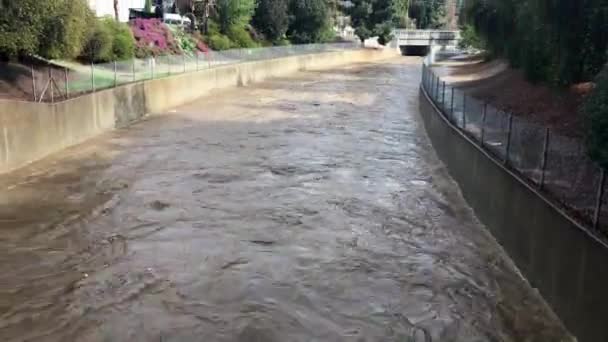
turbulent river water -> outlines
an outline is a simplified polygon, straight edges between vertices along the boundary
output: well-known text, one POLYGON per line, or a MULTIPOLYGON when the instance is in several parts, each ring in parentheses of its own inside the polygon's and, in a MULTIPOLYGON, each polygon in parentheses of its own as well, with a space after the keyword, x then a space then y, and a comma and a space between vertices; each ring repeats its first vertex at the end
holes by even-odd
POLYGON ((416 341, 569 341, 567 332, 476 218, 433 151, 417 112, 421 59, 404 57, 379 63, 352 66, 326 71, 309 71, 243 88, 216 93, 162 115, 152 116, 128 128, 106 134, 0 178, 0 341, 416 341))

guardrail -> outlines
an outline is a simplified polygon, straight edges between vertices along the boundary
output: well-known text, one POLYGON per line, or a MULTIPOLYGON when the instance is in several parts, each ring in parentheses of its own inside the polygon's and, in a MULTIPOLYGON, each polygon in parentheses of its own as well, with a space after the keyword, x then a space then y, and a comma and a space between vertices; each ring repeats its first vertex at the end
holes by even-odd
POLYGON ((460 39, 460 31, 440 30, 395 30, 395 37, 399 39, 410 40, 431 40, 429 39, 438 40, 456 40, 460 39))
POLYGON ((423 65, 422 86, 443 116, 486 151, 510 169, 521 175, 532 186, 546 194, 568 213, 571 218, 587 227, 601 239, 605 241, 608 236, 608 204, 604 200, 606 188, 606 173, 587 156, 585 146, 580 140, 562 135, 546 127, 527 121, 526 119, 498 109, 485 102, 468 95, 463 91, 447 83, 435 74, 426 59, 423 65))

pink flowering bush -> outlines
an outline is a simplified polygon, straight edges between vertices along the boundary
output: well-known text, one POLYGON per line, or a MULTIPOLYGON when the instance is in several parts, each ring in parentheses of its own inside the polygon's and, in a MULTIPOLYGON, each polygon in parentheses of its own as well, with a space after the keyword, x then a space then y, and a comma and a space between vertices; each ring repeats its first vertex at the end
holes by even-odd
POLYGON ((181 54, 181 50, 171 32, 165 24, 160 19, 145 19, 139 18, 132 21, 130 25, 136 42, 135 53, 137 57, 142 58, 167 54, 181 54))
MULTIPOLYGON (((179 42, 166 24, 159 19, 145 19, 139 18, 132 21, 130 24, 133 35, 136 41, 135 52, 136 57, 143 58, 154 56, 172 54, 184 54, 179 42)), ((206 53, 208 49, 201 39, 195 36, 193 38, 196 43, 196 48, 201 51, 206 53)))

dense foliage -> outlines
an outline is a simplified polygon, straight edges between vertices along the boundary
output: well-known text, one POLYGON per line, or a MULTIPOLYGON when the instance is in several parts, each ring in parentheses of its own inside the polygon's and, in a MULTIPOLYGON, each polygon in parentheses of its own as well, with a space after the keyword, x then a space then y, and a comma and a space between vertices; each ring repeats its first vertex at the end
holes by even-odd
POLYGON ((112 60, 126 60, 134 57, 135 47, 135 41, 131 30, 128 25, 118 22, 112 18, 104 18, 102 21, 104 25, 108 28, 112 35, 112 52, 110 58, 112 60))
POLYGON ((90 25, 93 15, 86 0, 22 0, 18 1, 6 0, 0 0, 0 55, 6 58, 11 58, 27 54, 37 54, 49 58, 71 58, 79 55, 91 30, 90 25))
POLYGON ((49 12, 50 3, 38 0, 22 0, 18 1, 8 0, 0 0, 0 53, 5 57, 13 57, 24 54, 36 53, 39 45, 40 35, 48 19, 45 14, 49 12))
POLYGON ((410 1, 412 0, 393 0, 392 4, 394 15, 394 23, 397 27, 402 28, 406 28, 409 20, 409 16, 408 16, 410 1))
POLYGON ((422 29, 433 29, 440 28, 445 24, 446 4, 446 0, 412 0, 409 11, 409 15, 415 22, 417 28, 422 29))
POLYGON ((93 29, 93 32, 86 43, 83 51, 82 52, 81 58, 89 62, 105 62, 112 59, 113 51, 113 33, 109 26, 101 21, 95 21, 95 25, 93 29))
POLYGON ((467 5, 466 20, 473 25, 489 51, 495 55, 506 57, 515 67, 522 67, 530 79, 536 81, 548 81, 555 84, 565 85, 590 80, 597 74, 606 61, 606 49, 608 45, 608 0, 551 0, 470 0, 467 5))
POLYGON ((216 7, 216 15, 214 19, 217 23, 221 34, 227 35, 232 28, 236 28, 243 27, 248 24, 252 17, 255 9, 255 0, 217 0, 216 7))
POLYGON ((483 42, 477 34, 474 28, 470 24, 466 24, 461 27, 461 39, 458 44, 459 49, 467 49, 471 48, 476 49, 482 49, 484 46, 483 42))
POLYGON ((378 43, 384 45, 392 40, 392 28, 399 22, 400 18, 397 11, 399 8, 393 0, 353 0, 353 6, 349 8, 349 12, 353 26, 356 34, 362 42, 373 36, 378 36, 378 43))
MULTIPOLYGON (((564 86, 594 80, 607 61, 608 35, 608 0, 469 0, 465 13, 465 22, 470 23, 475 29, 485 47, 491 54, 508 59, 512 66, 522 68, 530 81, 546 82, 560 86, 564 86)), ((604 70, 597 77, 595 91, 586 99, 582 108, 587 124, 587 141, 590 155, 604 167, 608 167, 608 71, 604 70)))
POLYGON ((259 0, 252 22, 253 26, 268 40, 272 42, 276 42, 284 38, 288 28, 289 23, 288 10, 288 3, 284 0, 259 0))
POLYGON ((92 13, 88 6, 87 0, 59 0, 51 2, 48 9, 53 15, 47 17, 43 32, 45 33, 40 36, 40 44, 38 52, 42 56, 53 59, 58 58, 75 58, 80 54, 88 38, 92 31, 90 25, 94 18, 92 13))
POLYGON ((134 57, 135 48, 134 39, 130 28, 125 24, 115 21, 114 18, 108 17, 94 21, 95 26, 87 39, 83 50, 80 56, 81 59, 88 62, 107 62, 117 60, 125 60, 134 57))
POLYGON ((596 82, 597 86, 589 96, 582 108, 585 119, 587 131, 587 145, 590 156, 600 164, 604 168, 608 168, 608 68, 604 68, 596 78, 596 82))
POLYGON ((297 44, 313 43, 326 41, 331 38, 331 33, 329 12, 326 0, 291 0, 289 7, 289 26, 287 31, 287 35, 291 41, 297 44))

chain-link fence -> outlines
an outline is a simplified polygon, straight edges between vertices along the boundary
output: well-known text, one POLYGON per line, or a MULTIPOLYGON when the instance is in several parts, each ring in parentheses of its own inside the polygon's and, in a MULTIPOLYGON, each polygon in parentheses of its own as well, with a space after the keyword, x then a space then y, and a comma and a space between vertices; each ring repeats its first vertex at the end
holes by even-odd
POLYGON ((584 145, 580 140, 563 136, 546 127, 530 122, 525 119, 497 109, 490 105, 468 95, 463 91, 441 80, 425 62, 423 66, 422 85, 426 92, 445 117, 463 132, 496 158, 501 163, 520 174, 533 186, 547 194, 565 209, 576 220, 608 237, 608 204, 603 200, 605 189, 605 172, 600 168, 587 156, 584 145))
POLYGON ((183 73, 194 72, 219 66, 261 60, 308 54, 359 49, 360 45, 354 42, 345 43, 294 45, 274 47, 202 52, 190 55, 167 55, 148 58, 97 64, 86 65, 75 63, 63 66, 56 64, 42 65, 38 63, 32 65, 30 70, 21 66, 17 71, 15 66, 0 67, 0 73, 10 78, 15 74, 20 73, 21 83, 18 96, 21 99, 42 102, 54 102, 66 99, 86 93, 118 86, 124 84, 145 80, 161 78, 183 73))

